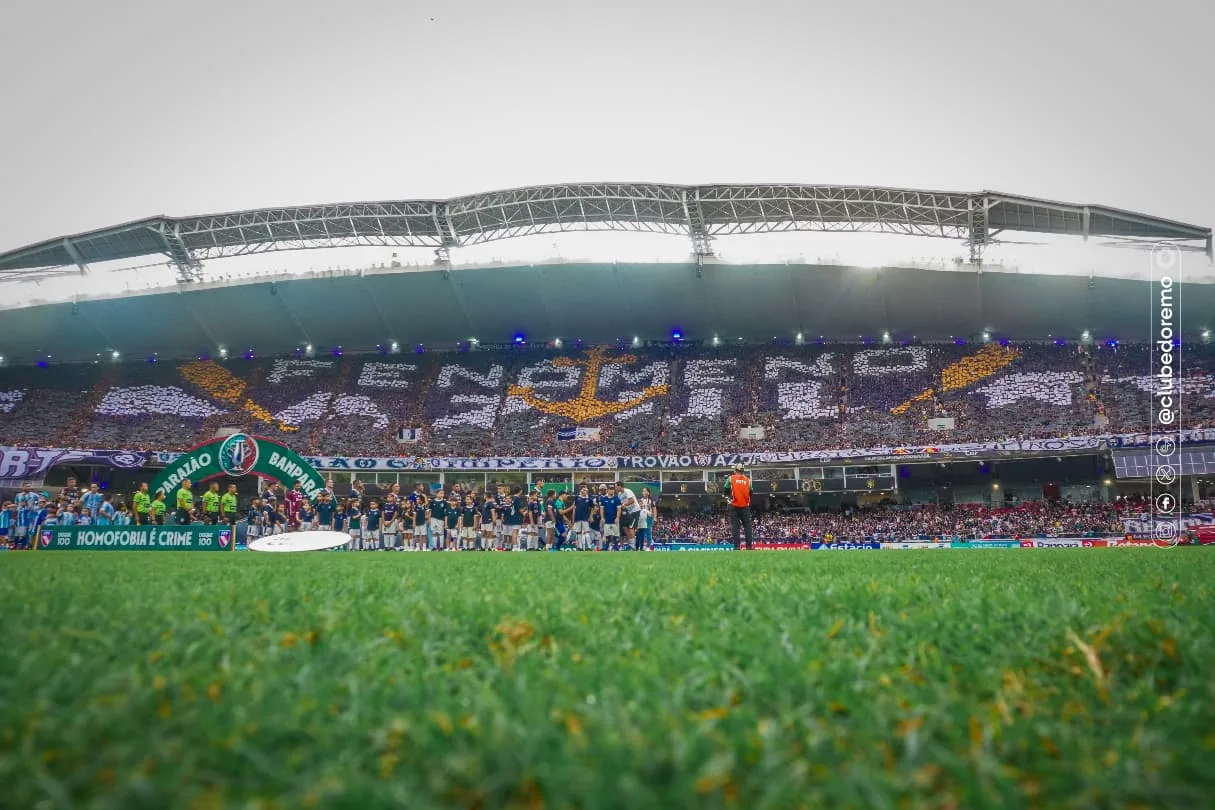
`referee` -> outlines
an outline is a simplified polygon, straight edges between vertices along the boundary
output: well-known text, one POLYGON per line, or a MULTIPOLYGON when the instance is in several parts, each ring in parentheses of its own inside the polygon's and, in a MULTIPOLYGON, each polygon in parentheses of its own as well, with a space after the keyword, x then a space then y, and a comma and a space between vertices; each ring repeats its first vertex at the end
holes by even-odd
POLYGON ((751 499, 751 480, 745 475, 743 464, 734 464, 733 472, 726 481, 725 494, 730 499, 730 518, 734 549, 740 550, 740 523, 743 530, 747 550, 753 550, 753 523, 750 509, 751 499))
POLYGON ((194 506, 194 497, 192 491, 192 482, 188 479, 182 481, 180 487, 176 493, 176 514, 175 516, 177 525, 190 525, 192 521, 192 514, 194 506))

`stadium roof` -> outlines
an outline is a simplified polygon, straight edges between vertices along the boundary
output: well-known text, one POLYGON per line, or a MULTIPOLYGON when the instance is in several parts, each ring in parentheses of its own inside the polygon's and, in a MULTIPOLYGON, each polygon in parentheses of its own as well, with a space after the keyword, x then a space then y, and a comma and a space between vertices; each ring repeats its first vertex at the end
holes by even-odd
POLYGON ((865 231, 964 239, 970 246, 972 260, 1003 232, 1109 238, 1120 241, 1171 242, 1212 254, 1212 229, 1099 205, 1055 202, 988 191, 970 193, 850 186, 752 184, 691 186, 638 183, 589 183, 541 186, 484 193, 449 199, 354 203, 263 209, 190 217, 159 216, 112 227, 51 239, 0 254, 0 273, 74 267, 161 254, 177 267, 183 281, 201 281, 199 269, 203 260, 273 251, 349 246, 431 247, 441 251, 493 240, 556 231, 599 230, 641 231, 683 234, 692 240, 696 255, 709 255, 713 237, 747 233, 798 231, 865 231))
MULTIPOLYGON (((1148 340, 1146 312, 1152 291, 1147 281, 904 268, 862 269, 828 265, 735 265, 689 262, 676 264, 562 264, 445 269, 338 272, 310 278, 263 278, 249 283, 206 282, 163 292, 0 310, 0 353, 15 362, 30 362, 52 354, 55 362, 93 360, 98 352, 117 350, 130 359, 158 354, 163 358, 196 356, 225 346, 237 354, 250 346, 260 355, 287 354, 310 342, 320 352, 339 346, 350 352, 396 341, 408 352, 417 344, 450 349, 474 336, 485 344, 510 342, 520 332, 533 342, 581 339, 588 343, 611 343, 621 338, 667 339, 678 328, 686 339, 761 342, 804 334, 806 339, 856 340, 861 337, 928 340, 971 339, 990 329, 993 336, 1027 340, 1080 339, 1086 329, 1094 340, 1148 340)), ((1196 284, 1178 288, 1184 339, 1195 339, 1215 315, 1215 284, 1196 284)))

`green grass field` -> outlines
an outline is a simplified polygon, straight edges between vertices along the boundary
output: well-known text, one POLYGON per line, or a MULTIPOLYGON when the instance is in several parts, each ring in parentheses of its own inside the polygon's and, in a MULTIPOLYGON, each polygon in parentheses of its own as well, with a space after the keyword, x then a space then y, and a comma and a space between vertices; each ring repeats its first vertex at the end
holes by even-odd
POLYGON ((850 553, 300 555, 40 552, 0 555, 0 676, 0 806, 17 808, 318 807, 740 808, 829 807, 1204 807, 1215 791, 1215 555, 1204 548, 850 553))

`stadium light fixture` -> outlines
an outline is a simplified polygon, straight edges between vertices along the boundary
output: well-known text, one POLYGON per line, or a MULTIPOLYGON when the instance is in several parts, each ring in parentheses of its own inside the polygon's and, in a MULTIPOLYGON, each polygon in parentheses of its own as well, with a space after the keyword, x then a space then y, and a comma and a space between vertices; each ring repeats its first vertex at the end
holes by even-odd
POLYGON ((1201 335, 1202 339, 1205 341, 1209 341, 1211 338, 1211 329, 1203 329, 1201 335))
POLYGON ((888 331, 884 331, 882 338, 884 343, 891 343, 891 336, 888 331))
POLYGON ((681 330, 676 329, 671 332, 673 342, 680 342, 683 337, 681 330))
POLYGON ((393 354, 399 351, 399 343, 395 340, 390 343, 390 350, 393 354))
POLYGON ((989 342, 991 338, 990 332, 985 330, 982 334, 982 340, 985 342, 989 342))
POLYGON ((111 351, 111 359, 114 361, 118 361, 120 358, 120 354, 117 350, 111 351))
POLYGON ((553 342, 555 347, 559 349, 562 345, 562 342, 560 338, 555 338, 553 342))
POLYGON ((720 340, 719 336, 715 335, 714 335, 712 339, 712 345, 716 346, 720 344, 720 340))
POLYGON ((632 340, 632 344, 633 346, 637 346, 641 343, 639 337, 635 336, 634 336, 632 340))
POLYGON ((1085 329, 1087 330, 1083 330, 1081 337, 1082 340, 1086 341, 1090 340, 1091 336, 1090 330, 1085 329))
POLYGON ((795 337, 796 342, 799 344, 803 343, 804 337, 802 332, 798 332, 795 337))
POLYGON ((525 334, 521 333, 517 333, 514 337, 514 343, 518 345, 522 345, 526 342, 526 338, 525 334))
POLYGON ((305 352, 310 354, 313 353, 314 349, 313 345, 308 343, 305 347, 305 352))
POLYGON ((219 347, 219 355, 221 359, 227 359, 228 355, 228 350, 224 347, 219 347))

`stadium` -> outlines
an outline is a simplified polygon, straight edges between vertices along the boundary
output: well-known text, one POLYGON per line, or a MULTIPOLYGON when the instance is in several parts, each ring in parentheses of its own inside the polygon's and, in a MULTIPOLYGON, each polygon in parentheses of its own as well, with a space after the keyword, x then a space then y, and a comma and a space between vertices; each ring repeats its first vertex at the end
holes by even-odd
POLYGON ((1215 793, 1215 635, 1215 297, 1208 97, 1210 4, 1011 6, 945 0, 912 6, 815 3, 419 3, 140 5, 18 3, 5 18, 0 156, 0 726, 0 808, 619 810, 1203 808, 1215 793))
MULTIPOLYGON (((3 272, 80 272, 93 264, 158 256, 178 269, 179 285, 168 292, 73 301, 4 311, 5 477, 63 486, 68 476, 128 492, 187 449, 234 433, 261 436, 297 451, 342 489, 358 480, 382 498, 395 485, 491 490, 498 484, 572 493, 574 482, 615 482, 667 496, 699 540, 726 541, 700 512, 717 505, 717 483, 738 460, 749 466, 777 524, 760 530, 784 534, 794 508, 805 525, 770 541, 821 540, 815 510, 895 503, 986 508, 1041 503, 1044 495, 1082 504, 1121 504, 1151 494, 1156 460, 1141 450, 1152 432, 1154 352, 1133 327, 1152 295, 1151 280, 1016 275, 982 267, 987 244, 1031 233, 1114 240, 1156 251, 1210 252, 1211 230, 1128 211, 997 194, 815 186, 703 186, 585 184, 510 190, 450 200, 365 203, 154 219, 58 238, 0 255, 3 272), (794 265, 729 265, 714 260, 711 243, 723 234, 797 231, 880 231, 961 240, 969 260, 955 270, 794 265), (693 254, 687 263, 452 267, 448 251, 468 244, 562 230, 662 231, 687 237, 693 254), (251 253, 354 245, 435 249, 436 263, 425 268, 381 267, 308 277, 203 281, 201 263, 251 253), (608 307, 615 290, 644 288, 648 293, 608 307)), ((1211 333, 1197 316, 1175 335, 1186 418, 1176 426, 1183 472, 1173 489, 1189 515, 1204 515, 1215 458, 1203 443, 1212 428, 1211 333)), ((1002 533, 968 515, 965 529, 934 517, 925 533, 841 524, 829 534, 853 542, 1059 537, 1050 517, 1002 533)), ((1151 521, 1138 512, 1096 515, 1080 505, 1086 536, 1151 541, 1151 521)), ((1181 284, 1185 312, 1215 312, 1215 286, 1181 284)), ((243 502, 260 494, 252 476, 235 482, 243 502)), ((1160 530, 1184 539, 1189 523, 1160 530)))
MULTIPOLYGON (((752 537, 731 521, 722 486, 743 470, 750 481, 756 547, 796 554, 827 550, 1043 549, 1008 554, 1098 554, 1097 548, 1140 546, 1150 555, 1211 540, 1215 463, 1215 346, 1201 317, 1188 317, 1162 347, 1141 317, 1160 280, 1012 274, 982 264, 986 245, 1021 233, 1112 240, 1171 258, 1211 253, 1211 230, 1117 209, 996 194, 814 186, 702 186, 584 184, 520 189, 449 200, 350 204, 146 220, 55 239, 0 254, 0 272, 46 274, 87 272, 91 264, 156 257, 178 270, 175 288, 3 310, 0 431, 9 545, 36 550, 56 568, 91 550, 244 551, 266 536, 319 529, 349 531, 348 550, 442 551, 750 550, 752 537), (959 240, 967 254, 953 269, 724 263, 713 256, 713 240, 724 233, 797 231, 879 231, 959 240), (550 231, 597 230, 672 232, 689 238, 692 258, 680 264, 453 265, 449 251, 467 244, 550 231), (218 277, 226 256, 350 245, 433 249, 434 264, 229 280, 218 277), (1161 434, 1161 351, 1173 354, 1184 417, 1161 434), (636 494, 641 524, 624 529, 621 497, 636 494), (192 510, 181 510, 186 478, 201 485, 192 510), (172 496, 159 517, 147 493, 172 496)), ((490 630, 491 666, 511 671, 517 657, 561 672, 541 619, 509 615, 490 630)), ((708 765, 668 765, 685 776, 645 782, 677 803, 755 792, 710 757, 708 765)), ((396 772, 404 735, 476 735, 475 713, 393 719, 376 766, 381 780, 396 772)), ((485 786, 495 770, 483 762, 477 776, 450 775, 445 802, 562 793, 531 775, 497 793, 485 786)), ((709 680, 710 704, 695 710, 696 723, 728 718, 744 693, 709 680)), ((1177 283, 1178 310, 1215 313, 1215 286, 1177 283)), ((590 714, 573 708, 555 715, 567 745, 580 746, 590 714)), ((953 790, 936 766, 919 764, 902 790, 953 790)), ((278 647, 317 646, 320 634, 368 632, 334 627, 281 633, 278 647)), ((698 584, 766 574, 744 563, 692 574, 698 584)), ((382 631, 397 644, 436 619, 415 607, 406 629, 382 631)), ((415 571, 427 599, 454 571, 415 571)), ((972 717, 966 732, 977 746, 994 733, 972 717)), ((873 609, 855 635, 883 636, 873 609)), ((924 721, 913 715, 898 722, 894 740, 924 721)), ((508 578, 498 583, 516 601, 530 597, 508 578)), ((460 656, 442 666, 476 670, 475 657, 460 656)), ((204 688, 216 704, 226 687, 214 679, 204 688)), ((313 785, 298 800, 318 803, 325 791, 313 785)), ((474 576, 509 577, 523 572, 500 568, 474 576)), ((827 632, 828 643, 849 624, 841 618, 827 632)), ((827 714, 848 715, 844 701, 834 700, 827 714)), ((171 699, 158 697, 162 719, 173 712, 171 699)), ((1101 639, 1120 632, 1118 621, 1096 632, 1101 639)), ((562 577, 548 566, 525 577, 562 577)), ((761 735, 784 732, 760 719, 761 735)))

